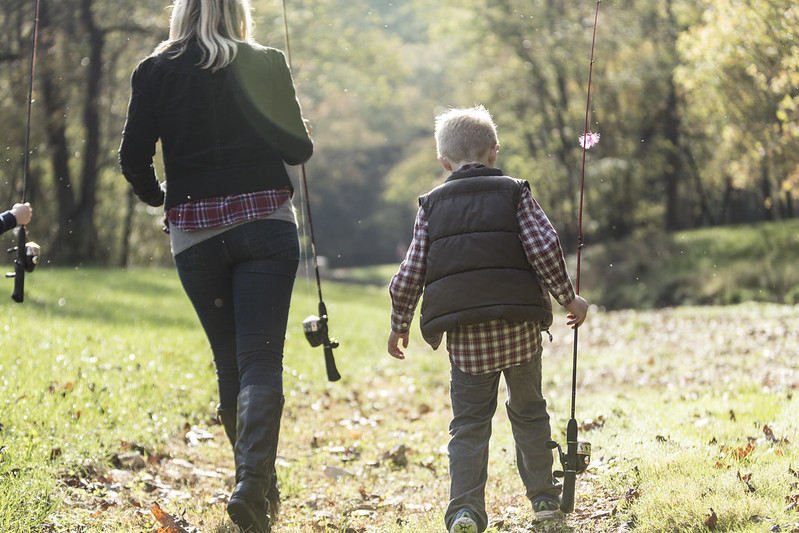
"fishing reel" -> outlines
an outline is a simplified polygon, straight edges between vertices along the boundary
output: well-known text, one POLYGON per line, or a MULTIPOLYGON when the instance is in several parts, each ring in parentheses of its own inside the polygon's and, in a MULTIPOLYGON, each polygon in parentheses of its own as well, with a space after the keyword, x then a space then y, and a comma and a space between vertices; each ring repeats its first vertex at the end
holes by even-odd
POLYGON ((18 227, 17 232, 17 246, 8 249, 8 253, 15 253, 14 261, 15 267, 14 272, 6 273, 6 278, 14 278, 14 288, 12 294, 12 299, 20 304, 24 299, 24 280, 26 272, 32 272, 38 263, 39 258, 40 248, 38 244, 27 240, 27 233, 24 225, 18 227))
MULTIPOLYGON (((18 254, 19 248, 19 244, 6 250, 11 254, 16 254, 15 263, 17 263, 27 272, 33 272, 39 260, 40 250, 40 246, 36 242, 30 241, 25 243, 25 254, 18 254)), ((9 272, 5 274, 7 278, 15 277, 16 273, 9 272)))
MULTIPOLYGON (((591 456, 591 443, 579 439, 576 443, 576 461, 574 467, 574 472, 579 475, 586 470, 590 462, 591 456)), ((551 440, 547 442, 547 447, 551 449, 557 449, 560 462, 563 470, 557 470, 552 474, 558 478, 564 477, 566 472, 570 472, 568 456, 568 453, 563 451, 560 444, 555 441, 551 440)))
POLYGON ((337 381, 341 377, 337 369, 333 353, 333 349, 339 346, 338 341, 334 338, 330 339, 328 331, 328 318, 326 308, 320 298, 319 309, 319 316, 313 315, 308 316, 303 322, 303 330, 307 340, 312 347, 316 347, 322 345, 324 348, 325 361, 327 376, 329 381, 337 381))
POLYGON ((333 348, 338 347, 338 342, 334 339, 329 338, 327 323, 328 320, 326 315, 319 317, 315 315, 309 315, 303 322, 303 330, 306 338, 312 347, 316 347, 324 344, 328 344, 333 348))

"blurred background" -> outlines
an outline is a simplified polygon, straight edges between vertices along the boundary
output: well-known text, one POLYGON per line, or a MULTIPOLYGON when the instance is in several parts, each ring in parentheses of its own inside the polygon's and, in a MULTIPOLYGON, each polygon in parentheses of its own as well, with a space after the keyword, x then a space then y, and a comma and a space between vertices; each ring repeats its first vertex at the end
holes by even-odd
MULTIPOLYGON (((317 152, 306 166, 317 250, 331 270, 399 262, 410 240, 417 198, 446 177, 437 160, 432 132, 434 116, 451 106, 485 105, 495 117, 502 146, 497 165, 508 174, 530 181, 534 195, 557 227, 567 253, 575 252, 582 152, 577 139, 583 131, 595 1, 529 0, 299 0, 286 2, 293 71, 304 114, 312 123, 317 152)), ((629 282, 682 253, 675 235, 684 240, 689 231, 729 227, 761 228, 747 236, 764 250, 799 257, 795 225, 785 226, 799 211, 799 4, 791 0, 607 0, 601 2, 593 75, 590 130, 601 133, 601 142, 587 153, 583 230, 591 285, 612 283, 614 274, 629 282), (784 240, 764 242, 780 228, 787 228, 784 240)), ((168 237, 161 232, 161 212, 136 201, 118 169, 117 156, 133 67, 167 36, 170 3, 166 0, 41 0, 27 199, 36 209, 28 234, 42 246, 43 265, 162 266, 171 264, 168 237)), ((0 205, 4 210, 21 197, 29 59, 35 0, 0 0, 0 120, 3 157, 0 161, 0 205)), ((281 1, 253 0, 257 41, 286 50, 281 1)), ((799 279, 787 279, 772 300, 791 301, 799 292, 799 279)), ((608 296, 608 306, 636 305, 635 296, 616 303, 608 296)), ((700 275, 690 271, 677 276, 678 285, 700 275)), ((707 247, 716 234, 699 233, 707 247)), ((658 290, 663 294, 680 292, 669 285, 658 290)), ((298 183, 295 206, 304 204, 298 183)), ((743 244, 737 235, 728 242, 743 244)))

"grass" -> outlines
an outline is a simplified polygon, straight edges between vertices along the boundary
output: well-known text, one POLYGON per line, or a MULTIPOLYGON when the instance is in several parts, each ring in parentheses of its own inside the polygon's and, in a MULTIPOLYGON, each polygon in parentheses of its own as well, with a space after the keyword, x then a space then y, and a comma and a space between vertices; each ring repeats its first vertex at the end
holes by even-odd
MULTIPOLYGON (((235 532, 223 509, 232 484, 232 458, 219 426, 211 420, 216 398, 214 373, 205 338, 172 270, 39 269, 28 277, 25 303, 3 302, 0 361, 0 532, 153 531, 165 525, 153 515, 155 503, 186 531, 235 532)), ((766 531, 799 531, 795 502, 799 499, 799 465, 795 360, 799 343, 795 306, 761 303, 638 311, 593 311, 581 331, 577 413, 581 437, 593 443, 592 464, 579 480, 576 510, 563 521, 534 528, 515 467, 513 441, 503 407, 495 417, 487 495, 491 532, 548 531, 766 531)), ((278 467, 284 501, 278 531, 368 532, 441 531, 448 494, 446 447, 449 418, 448 363, 444 350, 434 352, 424 345, 415 326, 405 362, 385 355, 389 303, 384 285, 325 282, 322 287, 330 318, 330 331, 342 344, 335 352, 342 380, 328 384, 321 350, 308 347, 299 324, 317 308, 315 283, 299 278, 292 307, 285 357, 286 402, 278 467)), ((572 335, 560 319, 553 327, 554 342, 545 342, 544 389, 549 401, 554 437, 562 442, 570 404, 572 335)), ((363 275, 374 280, 391 272, 385 267, 363 275)))
POLYGON ((681 305, 723 305, 754 301, 794 304, 799 302, 799 271, 795 267, 799 243, 799 218, 781 221, 712 228, 665 234, 647 235, 613 243, 586 246, 584 256, 584 293, 610 309, 633 308, 651 308, 681 305))

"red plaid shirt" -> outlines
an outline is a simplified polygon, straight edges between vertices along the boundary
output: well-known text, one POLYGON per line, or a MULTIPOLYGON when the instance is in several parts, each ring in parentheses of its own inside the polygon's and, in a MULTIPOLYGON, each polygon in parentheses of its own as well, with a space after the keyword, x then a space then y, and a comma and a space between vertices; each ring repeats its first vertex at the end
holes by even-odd
MULTIPOLYGON (((498 371, 529 362, 541 346, 541 325, 533 322, 516 323, 501 319, 462 327, 447 332, 447 349, 454 364, 464 372, 475 375, 498 371)), ((523 188, 517 215, 519 226, 519 237, 535 273, 559 304, 564 305, 573 301, 575 294, 566 267, 561 246, 555 230, 546 215, 527 188, 523 188)), ((392 279, 389 287, 392 303, 391 325, 393 332, 404 333, 408 331, 417 305, 423 291, 428 243, 428 224, 426 215, 420 206, 415 222, 413 240, 397 273, 392 279)))
POLYGON ((226 226, 247 221, 265 218, 271 214, 291 197, 291 193, 288 188, 208 198, 182 204, 168 210, 167 219, 171 225, 182 231, 189 231, 226 226))

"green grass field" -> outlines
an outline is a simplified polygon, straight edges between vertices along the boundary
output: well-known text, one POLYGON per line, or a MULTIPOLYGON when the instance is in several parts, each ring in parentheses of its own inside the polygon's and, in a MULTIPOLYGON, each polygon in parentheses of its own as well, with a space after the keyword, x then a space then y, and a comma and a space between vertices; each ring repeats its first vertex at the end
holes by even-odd
MULTIPOLYGON (((172 270, 55 269, 42 267, 28 277, 24 304, 0 298, 0 532, 236 531, 224 514, 233 471, 231 452, 213 418, 216 395, 214 372, 205 338, 172 270)), ((495 417, 487 498, 491 532, 548 531, 799 531, 799 451, 799 400, 793 397, 799 382, 796 365, 799 345, 795 305, 743 303, 725 306, 609 311, 594 308, 580 334, 577 415, 582 437, 593 444, 592 464, 578 482, 576 510, 561 522, 535 526, 514 466, 513 441, 503 407, 495 417)), ((448 364, 445 350, 430 351, 414 327, 406 361, 396 361, 385 353, 389 306, 386 285, 322 282, 332 333, 342 344, 335 352, 342 380, 328 384, 321 349, 308 346, 301 329, 302 319, 316 312, 316 283, 302 278, 297 281, 285 353, 286 402, 278 464, 284 502, 276 531, 324 531, 357 532, 444 531, 442 518, 448 496, 446 448, 449 417, 448 364)), ((569 411, 572 334, 560 312, 544 350, 545 393, 549 401, 554 437, 562 442, 569 411)), ((393 267, 361 273, 369 282, 391 274, 393 267)))
POLYGON ((607 244, 586 243, 583 264, 585 294, 599 301, 608 309, 634 308, 638 309, 680 305, 722 305, 753 301, 794 304, 799 303, 799 270, 796 265, 799 254, 799 218, 781 221, 704 229, 667 234, 647 235, 607 244))

